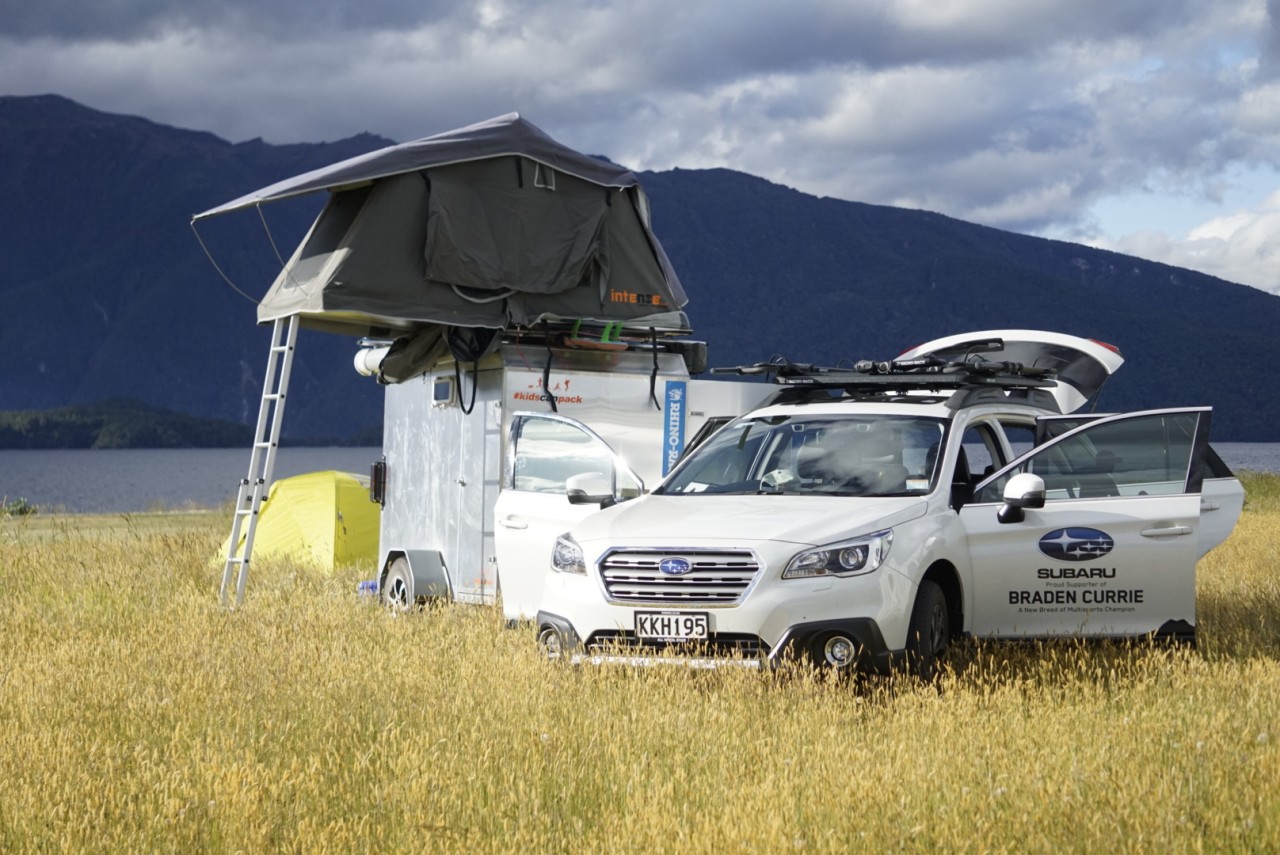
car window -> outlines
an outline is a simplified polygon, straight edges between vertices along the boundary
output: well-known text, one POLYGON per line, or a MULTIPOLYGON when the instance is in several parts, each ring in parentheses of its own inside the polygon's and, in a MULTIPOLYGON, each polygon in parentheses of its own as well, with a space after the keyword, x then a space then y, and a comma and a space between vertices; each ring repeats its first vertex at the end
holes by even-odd
POLYGON ((1056 416, 1039 420, 1039 426, 1040 442, 1043 443, 1062 435, 1088 422, 1096 419, 1096 417, 1087 414, 1080 416, 1056 416))
POLYGON ((1203 458, 1201 462, 1201 479, 1228 478, 1236 477, 1232 471, 1212 446, 1208 445, 1205 449, 1203 458))
POLYGON ((1011 447, 1013 458, 1019 457, 1035 446, 1036 429, 1034 425, 1027 423, 1007 421, 1001 421, 1000 425, 1007 441, 1011 447))
POLYGON ((1187 489, 1189 469, 1198 421, 1197 412, 1144 415, 1100 423, 1070 437, 1046 446, 1020 466, 985 485, 976 498, 980 502, 1000 502, 1007 479, 1025 470, 1038 475, 1046 482, 1046 501, 1183 493, 1187 489))
POLYGON ((722 427, 733 420, 734 416, 714 416, 707 419, 703 425, 687 443, 681 455, 683 457, 689 454, 722 427))
POLYGON ((975 484, 1005 462, 991 426, 985 423, 979 423, 966 428, 962 438, 964 453, 958 463, 958 469, 962 468, 966 471, 957 471, 955 480, 975 484))
POLYGON ((615 472, 615 455, 603 441, 570 422, 543 417, 525 416, 517 420, 513 429, 512 458, 508 487, 516 490, 546 493, 566 493, 566 480, 573 475, 592 473, 598 474, 612 482, 617 478, 615 494, 626 497, 640 495, 639 485, 625 469, 615 472))
POLYGON ((694 485, 721 485, 744 481, 749 477, 749 473, 758 467, 757 459, 769 431, 760 428, 755 422, 747 421, 724 428, 704 444, 700 445, 686 456, 687 462, 681 471, 681 483, 686 487, 679 492, 695 492, 694 485))
POLYGON ((935 483, 937 452, 946 426, 941 419, 900 416, 811 416, 799 414, 764 418, 743 418, 721 429, 685 459, 659 491, 669 494, 720 493, 784 493, 877 496, 921 494, 929 492, 935 483))

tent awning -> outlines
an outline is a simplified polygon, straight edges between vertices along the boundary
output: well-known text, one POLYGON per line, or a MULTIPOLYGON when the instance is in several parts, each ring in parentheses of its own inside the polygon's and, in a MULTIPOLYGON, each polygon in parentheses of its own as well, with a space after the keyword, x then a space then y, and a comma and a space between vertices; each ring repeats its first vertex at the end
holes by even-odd
POLYGON ((601 186, 621 188, 637 186, 639 181, 631 171, 602 160, 584 155, 558 143, 534 125, 513 112, 468 126, 370 152, 272 184, 193 216, 195 221, 270 202, 324 190, 334 191, 378 179, 443 165, 506 155, 520 155, 601 186))

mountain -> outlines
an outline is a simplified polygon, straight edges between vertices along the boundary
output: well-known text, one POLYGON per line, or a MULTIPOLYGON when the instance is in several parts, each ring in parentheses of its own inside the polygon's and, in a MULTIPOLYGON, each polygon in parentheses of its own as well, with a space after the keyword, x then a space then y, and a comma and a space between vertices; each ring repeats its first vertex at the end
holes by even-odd
MULTIPOLYGON (((108 399, 91 404, 27 411, 20 410, 0 411, 0 449, 202 448, 247 448, 253 440, 253 425, 179 413, 131 399, 108 399)), ((358 433, 347 436, 315 436, 304 442, 295 438, 291 444, 342 445, 377 445, 381 440, 380 432, 358 433)))
MULTIPOLYGON (((208 134, 167 128, 140 118, 99 113, 57 96, 0 99, 0 196, 7 204, 0 244, 6 262, 0 276, 0 360, 0 410, 47 408, 114 398, 133 398, 181 412, 242 422, 256 419, 270 331, 256 327, 255 305, 228 286, 210 263, 188 224, 192 214, 276 180, 389 144, 369 134, 329 144, 272 146, 259 140, 233 145, 208 134)), ((300 339, 285 416, 285 429, 294 436, 345 435, 381 418, 381 391, 350 369, 351 344, 331 336, 306 333, 300 339)), ((215 258, 241 289, 260 296, 278 268, 259 220, 251 216, 222 218, 201 231, 215 258)), ((290 254, 322 202, 317 197, 263 211, 281 253, 290 254)))
POLYGON ((8 411, 0 413, 0 449, 122 448, 247 447, 253 440, 253 429, 246 425, 176 413, 127 399, 111 399, 94 404, 37 411, 8 411))
MULTIPOLYGON (((1104 251, 992 229, 931 213, 815 197, 731 170, 678 170, 640 174, 652 202, 654 227, 692 299, 687 309, 698 337, 709 341, 713 365, 749 363, 780 354, 801 362, 890 357, 912 345, 948 333, 1003 327, 1049 328, 1118 344, 1129 362, 1102 394, 1102 409, 1213 404, 1217 439, 1276 441, 1280 402, 1266 394, 1265 366, 1280 362, 1280 297, 1198 273, 1104 251)), ((139 118, 98 112, 56 96, 0 98, 0 191, 7 204, 0 244, 6 263, 0 271, 0 359, 0 410, 51 408, 125 397, 195 416, 247 423, 256 416, 269 333, 255 326, 254 304, 222 280, 187 223, 192 215, 274 181, 389 144, 369 133, 331 143, 277 146, 256 140, 235 145, 203 132, 174 129, 139 118)), ((283 430, 294 439, 351 435, 381 419, 381 391, 351 369, 352 340, 304 331, 299 344, 283 430)), ((309 197, 262 208, 265 223, 249 211, 201 222, 198 235, 236 288, 259 297, 280 267, 271 243, 287 258, 324 201, 309 197)))
POLYGON ((1048 329, 1117 344, 1127 361, 1100 396, 1102 411, 1208 404, 1214 406, 1214 436, 1223 441, 1280 441, 1280 403, 1271 395, 1266 366, 1280 363, 1280 296, 1196 272, 1080 245, 996 230, 932 213, 814 197, 730 170, 676 171, 642 175, 654 212, 654 227, 690 295, 689 317, 697 333, 712 343, 712 364, 752 363, 778 353, 794 360, 833 364, 839 359, 890 358, 910 346, 951 333, 997 328, 1048 329))

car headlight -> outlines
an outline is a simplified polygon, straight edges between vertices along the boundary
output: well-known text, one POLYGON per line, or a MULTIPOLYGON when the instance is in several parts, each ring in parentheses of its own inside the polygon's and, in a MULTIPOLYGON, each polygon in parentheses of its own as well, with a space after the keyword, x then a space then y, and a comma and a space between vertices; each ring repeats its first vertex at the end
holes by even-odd
POLYGON ((884 530, 867 536, 831 544, 802 552, 793 557, 782 574, 782 578, 804 578, 829 575, 846 576, 872 572, 880 566, 888 555, 893 539, 893 530, 884 530))
POLYGON ((565 534, 557 537, 553 550, 551 563, 554 570, 558 572, 585 575, 587 571, 584 556, 580 547, 571 536, 565 534))

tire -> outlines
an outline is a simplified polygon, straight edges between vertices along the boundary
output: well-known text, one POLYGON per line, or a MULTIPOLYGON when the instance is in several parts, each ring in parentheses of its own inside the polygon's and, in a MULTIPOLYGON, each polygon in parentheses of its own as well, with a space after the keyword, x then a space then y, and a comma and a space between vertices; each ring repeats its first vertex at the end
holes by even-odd
POLYGON ((906 646, 906 659, 909 672, 927 681, 933 680, 938 674, 939 662, 949 643, 951 631, 949 609, 945 594, 937 583, 926 579, 920 584, 910 621, 906 646))
POLYGON ((401 555, 392 561, 383 580, 380 592, 380 599, 385 606, 393 610, 404 611, 417 607, 418 603, 414 590, 414 579, 408 560, 401 555))

